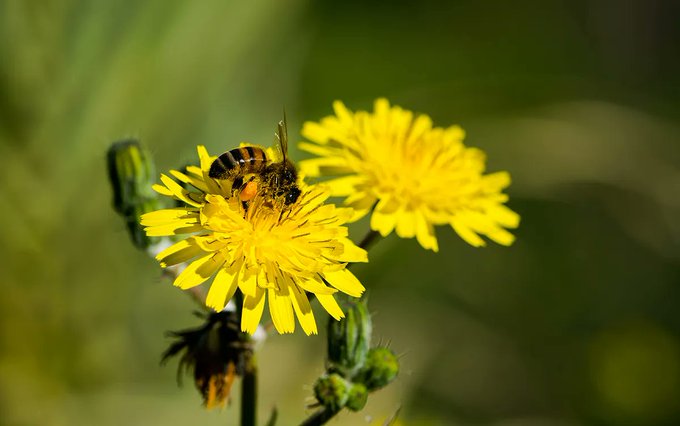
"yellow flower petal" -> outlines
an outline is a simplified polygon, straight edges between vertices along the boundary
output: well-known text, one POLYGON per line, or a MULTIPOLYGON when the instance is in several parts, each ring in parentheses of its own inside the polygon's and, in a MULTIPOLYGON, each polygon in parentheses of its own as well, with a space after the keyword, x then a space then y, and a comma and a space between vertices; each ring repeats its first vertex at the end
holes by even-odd
POLYGON ((333 196, 347 196, 355 192, 356 187, 362 184, 363 179, 360 177, 355 175, 347 176, 329 180, 323 183, 331 189, 333 196))
POLYGON ((273 288, 269 288, 268 293, 270 314, 272 318, 274 325, 278 332, 282 334, 294 332, 295 326, 294 315, 290 297, 287 290, 283 294, 273 288))
POLYGON ((227 245, 227 241, 223 239, 219 239, 213 235, 207 235, 203 236, 197 236, 193 237, 196 245, 200 247, 203 251, 207 252, 211 252, 222 249, 227 245))
POLYGON ((337 116, 342 124, 346 127, 351 127, 353 123, 353 118, 352 114, 345 106, 343 102, 337 100, 333 102, 333 107, 337 116))
POLYGON ((432 120, 428 116, 422 115, 415 120, 409 136, 406 141, 406 145, 412 145, 423 136, 423 134, 430 130, 432 127, 432 120))
POLYGON ((204 252, 195 242, 193 238, 188 238, 174 244, 156 255, 156 259, 160 262, 161 267, 165 268, 165 267, 189 261, 191 259, 198 256, 204 252))
POLYGON ((209 171, 210 167, 216 156, 210 156, 206 148, 202 145, 197 146, 197 151, 199 158, 200 166, 203 171, 209 171))
POLYGON ((257 283, 258 275, 256 271, 245 269, 239 283, 239 287, 243 294, 247 296, 255 297, 258 288, 257 283))
POLYGON ((211 277, 224 263, 224 257, 219 251, 217 253, 197 259, 185 268, 174 281, 174 285, 185 290, 201 284, 211 277))
POLYGON ((324 144, 328 142, 329 137, 328 132, 324 127, 316 123, 312 122, 305 122, 302 129, 301 133, 304 137, 312 140, 318 143, 324 144))
POLYGON ((190 165, 186 167, 187 174, 188 173, 194 177, 201 179, 203 178, 203 172, 200 167, 190 165))
POLYGON ((199 215, 197 210, 184 208, 175 208, 171 209, 163 209, 143 214, 140 219, 140 223, 144 226, 150 226, 165 225, 175 223, 192 224, 199 223, 199 215))
POLYGON ((226 304, 233 296, 238 286, 238 271, 234 273, 223 267, 217 273, 210 288, 206 298, 206 305, 219 312, 223 310, 226 304))
POLYGON ((428 222, 422 214, 416 214, 416 236, 419 243, 423 248, 433 250, 434 252, 438 252, 438 244, 437 239, 435 236, 434 229, 431 223, 428 222))
POLYGON ((172 193, 176 198, 192 206, 200 208, 201 204, 193 200, 189 194, 189 192, 183 188, 172 179, 164 174, 161 174, 161 180, 165 185, 172 193))
POLYGON ((172 196, 173 192, 171 191, 166 187, 162 185, 158 184, 152 184, 152 189, 158 193, 165 196, 172 196))
POLYGON ((296 280, 297 285, 304 290, 317 295, 331 295, 337 292, 338 290, 334 288, 326 286, 319 278, 303 278, 301 277, 296 280))
POLYGON ((488 232, 487 235, 490 239, 501 245, 508 246, 512 245, 514 243, 515 239, 514 235, 502 228, 498 227, 493 227, 493 229, 488 232))
POLYGON ((476 233, 488 236, 489 238, 498 243, 504 245, 511 245, 514 241, 514 236, 507 231, 497 225, 490 216, 477 212, 469 212, 460 216, 460 219, 476 233))
POLYGON ((148 236, 157 237, 175 235, 185 234, 199 232, 205 229, 199 224, 186 226, 181 224, 179 225, 173 224, 171 225, 166 225, 150 227, 145 228, 145 231, 148 236))
POLYGON ((364 292, 365 288, 355 276, 347 269, 343 269, 338 271, 328 272, 323 273, 323 277, 330 285, 347 294, 354 297, 359 297, 364 292))
POLYGON ((316 334, 318 333, 316 324, 310 303, 305 293, 301 291, 294 285, 290 285, 289 287, 291 294, 291 299, 295 313, 302 328, 307 335, 316 334))
POLYGON ((171 170, 170 172, 175 178, 184 183, 189 184, 195 187, 195 188, 204 192, 208 192, 208 188, 203 180, 192 177, 180 172, 175 170, 171 170))
MULTIPOLYGON (((298 144, 298 148, 304 151, 320 156, 325 156, 334 153, 336 148, 332 148, 327 146, 309 143, 302 142, 298 144)), ((343 163, 342 159, 338 158, 332 158, 320 158, 315 160, 334 161, 338 163, 343 163)), ((298 165, 301 165, 305 161, 309 160, 305 160, 298 165)))
POLYGON ((332 295, 321 294, 317 294, 317 298, 326 311, 334 318, 337 320, 339 320, 345 316, 342 310, 335 299, 332 295))
POLYGON ((455 232, 469 244, 475 247, 481 247, 487 245, 482 238, 481 238, 466 225, 459 221, 452 221, 451 225, 455 232))
POLYGON ((394 229, 398 219, 398 215, 394 213, 388 214, 384 214, 376 209, 371 216, 370 225, 373 230, 377 231, 384 237, 390 234, 394 229))
POLYGON ((487 190, 492 191, 499 191, 509 186, 511 182, 511 178, 509 173, 504 171, 490 174, 483 177, 482 181, 487 190))
POLYGON ((343 262, 368 262, 368 256, 367 251, 357 246, 350 240, 346 238, 342 238, 338 240, 343 246, 343 253, 337 258, 343 262))
POLYGON ((397 215, 398 219, 397 221, 396 232, 399 237, 404 238, 411 238, 415 236, 416 232, 416 219, 415 214, 411 211, 404 211, 397 215))
POLYGON ((520 216, 516 213, 510 209, 505 206, 501 205, 497 205, 491 207, 487 209, 487 214, 500 225, 509 228, 518 228, 520 220, 520 216))
POLYGON ((251 334, 255 333, 263 313, 265 298, 265 289, 257 287, 254 296, 245 295, 242 312, 241 326, 243 331, 251 334))

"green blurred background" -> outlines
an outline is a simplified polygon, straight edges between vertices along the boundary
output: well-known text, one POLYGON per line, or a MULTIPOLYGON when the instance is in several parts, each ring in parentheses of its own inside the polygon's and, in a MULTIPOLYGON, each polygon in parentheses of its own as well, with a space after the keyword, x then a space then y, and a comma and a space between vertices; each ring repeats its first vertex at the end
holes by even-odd
MULTIPOLYGON (((410 109, 430 114, 438 125, 461 124, 468 132, 467 143, 489 152, 489 171, 509 170, 514 178, 509 205, 523 216, 514 247, 470 248, 448 228, 439 229, 440 254, 425 253, 415 241, 386 238, 371 253, 371 264, 355 269, 369 289, 377 337, 402 355, 403 372, 395 383, 373 395, 363 413, 341 415, 333 424, 365 424, 389 416, 400 406, 405 424, 560 425, 680 425, 680 7, 676 1, 563 0, 371 2, 355 1, 40 1, 0 0, 0 153, 2 218, 0 324, 0 423, 10 425, 235 424, 238 404, 224 411, 205 412, 189 379, 181 389, 175 385, 175 363, 159 367, 160 353, 168 343, 163 331, 197 325, 190 300, 161 277, 157 263, 132 248, 122 220, 112 210, 104 156, 112 140, 138 136, 153 152, 160 171, 194 161, 196 143, 218 153, 244 140, 268 144, 285 106, 292 140, 298 140, 302 122, 330 114, 332 100, 341 99, 352 109, 368 109, 379 95, 410 109)), ((315 377, 323 371, 324 335, 308 338, 300 333, 269 338, 261 353, 261 419, 277 404, 282 424, 294 424, 305 416, 315 377)), ((367 224, 361 222, 352 232, 357 240, 367 224)))

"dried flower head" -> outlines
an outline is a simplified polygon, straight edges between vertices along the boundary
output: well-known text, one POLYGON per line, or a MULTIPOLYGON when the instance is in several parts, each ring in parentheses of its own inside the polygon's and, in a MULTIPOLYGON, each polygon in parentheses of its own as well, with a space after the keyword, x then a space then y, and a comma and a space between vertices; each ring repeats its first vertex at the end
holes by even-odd
POLYGON ((196 328, 168 333, 177 339, 164 353, 160 362, 164 363, 177 354, 182 353, 178 368, 178 382, 186 370, 193 370, 195 385, 203 397, 205 408, 212 408, 225 405, 229 398, 231 388, 236 377, 243 376, 247 358, 252 355, 253 351, 250 340, 239 330, 237 317, 235 312, 225 311, 208 315, 203 326, 196 328))

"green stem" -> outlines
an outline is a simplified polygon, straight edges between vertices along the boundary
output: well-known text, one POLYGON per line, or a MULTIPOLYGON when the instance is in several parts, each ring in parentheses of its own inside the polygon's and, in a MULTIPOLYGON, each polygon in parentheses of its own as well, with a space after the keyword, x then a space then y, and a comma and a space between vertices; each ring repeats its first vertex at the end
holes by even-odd
POLYGON ((325 407, 320 409, 314 413, 309 417, 301 423, 301 426, 316 426, 325 424, 327 422, 339 412, 339 410, 333 410, 327 407, 325 407))
POLYGON ((241 404, 241 426, 255 426, 257 422, 257 364, 255 355, 253 354, 246 362, 245 372, 242 381, 241 404))
POLYGON ((373 244, 377 242, 378 237, 380 236, 379 232, 378 232, 374 230, 370 230, 364 237, 358 246, 363 249, 368 250, 373 244))
MULTIPOLYGON (((254 353, 250 351, 250 355, 246 358, 245 363, 244 374, 241 381, 241 426, 256 426, 257 404, 257 361, 254 353)), ((244 297, 243 293, 238 289, 234 295, 234 299, 239 320, 239 327, 241 322, 244 297)))

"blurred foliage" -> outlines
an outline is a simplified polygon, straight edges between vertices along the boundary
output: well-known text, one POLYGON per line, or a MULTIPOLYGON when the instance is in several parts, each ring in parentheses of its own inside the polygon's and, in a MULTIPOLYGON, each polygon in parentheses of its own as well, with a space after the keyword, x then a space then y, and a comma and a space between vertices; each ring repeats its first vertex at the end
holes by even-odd
MULTIPOLYGON (((343 99, 350 108, 369 108, 377 95, 432 116, 438 125, 460 124, 468 131, 468 143, 488 151, 490 170, 511 170, 510 204, 523 218, 514 247, 468 248, 450 229, 440 228, 440 254, 425 253, 415 242, 388 238, 371 251, 371 263, 355 269, 371 289, 371 309, 375 311, 375 334, 401 355, 402 374, 393 385, 374 394, 362 413, 341 415, 338 424, 356 424, 390 416, 400 404, 404 424, 573 425, 671 425, 680 423, 680 196, 680 54, 680 8, 674 0, 580 0, 331 2, 115 1, 1 0, 0 7, 0 165, 5 177, 0 184, 4 229, 2 246, 3 296, 0 300, 0 424, 29 425, 235 423, 237 409, 205 413, 192 387, 176 388, 174 369, 158 367, 164 331, 194 326, 189 299, 162 279, 155 261, 142 257, 129 243, 124 224, 112 209, 104 156, 111 141, 139 137, 152 151, 160 171, 193 161, 198 142, 217 153, 244 140, 266 144, 273 142, 272 129, 285 105, 292 138, 303 121, 329 114, 332 100, 343 99)), ((302 420, 313 381, 323 370, 323 339, 298 335, 269 338, 261 353, 261 419, 277 404, 281 425, 302 420)), ((367 223, 361 222, 353 234, 358 239, 367 223)))

